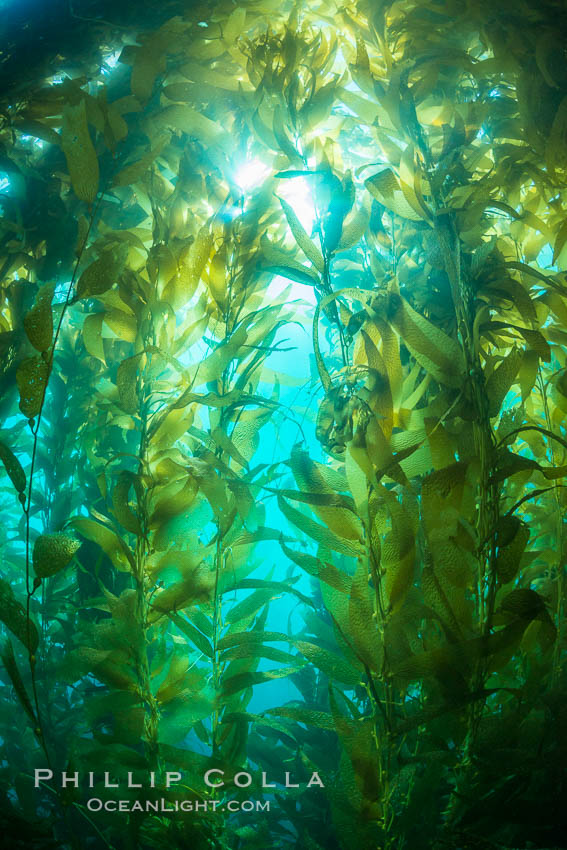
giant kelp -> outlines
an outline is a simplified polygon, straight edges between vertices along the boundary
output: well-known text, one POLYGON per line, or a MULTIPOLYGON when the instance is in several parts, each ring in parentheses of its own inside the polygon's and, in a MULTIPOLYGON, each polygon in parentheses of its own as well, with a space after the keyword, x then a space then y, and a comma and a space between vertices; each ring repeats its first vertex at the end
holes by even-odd
MULTIPOLYGON (((108 22, 99 23, 108 61, 37 83, 3 109, 2 332, 2 459, 7 517, 0 615, 4 628, 3 819, 16 847, 23 821, 36 846, 355 847, 564 847, 564 630, 565 322, 565 76, 557 5, 400 2, 288 6, 258 1, 183 12, 157 28, 116 34, 108 22), (33 769, 155 773, 160 794, 172 804, 190 793, 206 801, 220 796, 201 781, 210 766, 230 777, 252 764, 280 781, 291 771, 299 788, 229 788, 236 800, 265 796, 272 809, 251 814, 129 815, 123 834, 109 815, 88 812, 83 788, 31 785, 33 769), (183 784, 166 788, 166 770, 183 771, 183 784), (324 777, 325 787, 304 787, 313 771, 324 777), (310 371, 298 378, 298 355, 310 371)), ((136 796, 96 786, 90 795, 136 796)))

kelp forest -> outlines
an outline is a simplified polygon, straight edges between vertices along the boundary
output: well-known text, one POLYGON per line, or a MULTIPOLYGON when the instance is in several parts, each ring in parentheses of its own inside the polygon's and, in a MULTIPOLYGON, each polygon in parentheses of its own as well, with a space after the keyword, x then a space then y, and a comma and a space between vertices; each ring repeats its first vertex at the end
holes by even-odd
POLYGON ((3 49, 0 68, 12 71, 0 94, 0 505, 0 825, 4 847, 40 850, 205 850, 556 850, 567 847, 567 711, 565 582, 567 479, 567 11, 559 0, 312 0, 221 0, 204 4, 166 0, 162 3, 70 3, 66 15, 76 32, 33 63, 3 49))

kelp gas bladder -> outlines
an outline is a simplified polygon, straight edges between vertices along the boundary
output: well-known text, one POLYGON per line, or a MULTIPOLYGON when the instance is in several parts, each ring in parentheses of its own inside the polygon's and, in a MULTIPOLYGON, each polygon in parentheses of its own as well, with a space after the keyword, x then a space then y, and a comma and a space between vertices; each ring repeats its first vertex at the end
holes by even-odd
MULTIPOLYGON (((5 554, 0 610, 4 628, 2 738, 5 834, 50 846, 195 847, 418 848, 564 846, 565 673, 563 514, 567 440, 565 225, 565 75, 556 6, 400 3, 218 4, 213 11, 183 10, 156 30, 127 33, 121 50, 108 23, 100 23, 103 58, 30 88, 2 110, 2 382, 5 554), (32 787, 34 770, 148 776, 171 807, 189 795, 216 806, 193 813, 127 809, 127 829, 118 831, 110 813, 89 810, 85 788, 32 787), (253 814, 215 812, 219 800, 247 801, 253 793, 262 804, 253 814), (239 788, 233 776, 266 769, 277 787, 239 788), (207 770, 222 771, 230 790, 221 792, 201 781, 207 770), (182 786, 166 782, 167 771, 184 776, 182 786)), ((140 795, 95 778, 89 796, 140 795)))

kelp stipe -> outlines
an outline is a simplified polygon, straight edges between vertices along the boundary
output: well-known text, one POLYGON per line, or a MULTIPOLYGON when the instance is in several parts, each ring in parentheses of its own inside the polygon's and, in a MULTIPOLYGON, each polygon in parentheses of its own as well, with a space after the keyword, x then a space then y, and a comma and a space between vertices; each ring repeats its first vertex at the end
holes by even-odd
POLYGON ((4 429, 0 437, 7 526, 0 615, 8 637, 2 652, 6 701, 0 723, 5 833, 16 846, 21 834, 40 846, 196 847, 417 848, 564 846, 564 610, 565 342, 564 77, 557 6, 401 3, 219 5, 209 12, 188 10, 121 48, 113 42, 102 70, 39 85, 3 109, 2 376, 4 429), (189 796, 202 804, 261 802, 255 810, 170 811, 189 796), (89 808, 90 797, 128 804, 118 831, 114 813, 89 808), (160 813, 132 808, 134 801, 160 797, 171 807, 160 813), (227 783, 214 789, 202 779, 210 768, 227 783), (81 779, 61 787, 60 771, 81 779))

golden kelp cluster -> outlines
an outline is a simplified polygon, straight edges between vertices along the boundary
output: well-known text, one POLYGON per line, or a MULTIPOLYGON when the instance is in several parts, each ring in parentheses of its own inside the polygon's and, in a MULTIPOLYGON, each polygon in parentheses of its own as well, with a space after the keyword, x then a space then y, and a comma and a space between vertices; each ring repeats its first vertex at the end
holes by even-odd
POLYGON ((559 3, 418 2, 282 3, 247 0, 182 11, 155 31, 117 32, 100 22, 103 65, 44 80, 1 108, 1 351, 4 564, 0 588, 0 617, 4 630, 1 724, 3 831, 18 846, 86 848, 218 847, 322 850, 565 847, 564 772, 566 749, 564 478, 567 474, 567 275, 567 78, 559 3), (118 830, 111 814, 89 812, 86 796, 140 797, 135 789, 102 789, 101 773, 155 775, 161 798, 269 802, 262 812, 126 816, 118 830), (95 787, 33 786, 33 770, 42 765, 57 771, 96 772, 95 787), (241 770, 268 771, 277 788, 235 787, 229 780, 241 770), (202 783, 209 768, 225 771, 223 792, 202 783), (183 772, 183 783, 166 788, 166 770, 183 772), (315 771, 325 784, 305 787, 315 771), (286 771, 298 787, 281 787, 286 771))

